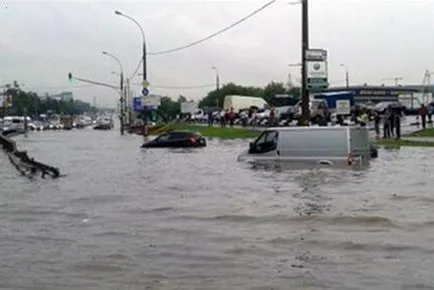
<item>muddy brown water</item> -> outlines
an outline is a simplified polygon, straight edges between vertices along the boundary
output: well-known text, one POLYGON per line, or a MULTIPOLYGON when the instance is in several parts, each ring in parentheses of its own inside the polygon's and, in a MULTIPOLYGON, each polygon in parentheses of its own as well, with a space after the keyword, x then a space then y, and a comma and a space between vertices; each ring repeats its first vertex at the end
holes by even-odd
POLYGON ((37 178, 33 181, 21 177, 4 156, 0 153, 0 289, 434 289, 434 195, 433 166, 434 150, 427 148, 380 150, 380 156, 367 170, 357 171, 335 170, 289 170, 273 167, 256 167, 236 161, 236 155, 248 146, 248 141, 232 140, 228 141, 208 140, 208 148, 193 150, 140 150, 141 138, 134 136, 120 137, 117 131, 74 130, 54 132, 39 132, 16 138, 20 149, 27 149, 32 157, 59 167, 66 177, 55 180, 37 178))

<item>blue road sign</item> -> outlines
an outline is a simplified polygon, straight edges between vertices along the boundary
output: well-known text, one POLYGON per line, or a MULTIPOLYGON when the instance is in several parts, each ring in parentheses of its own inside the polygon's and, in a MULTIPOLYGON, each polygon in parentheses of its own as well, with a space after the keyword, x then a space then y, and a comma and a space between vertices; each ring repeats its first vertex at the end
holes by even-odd
POLYGON ((146 96, 150 93, 149 92, 147 88, 143 88, 142 90, 142 94, 145 96, 146 96))
POLYGON ((133 108, 135 112, 140 112, 142 109, 142 105, 141 98, 140 96, 138 97, 134 97, 133 104, 133 108))

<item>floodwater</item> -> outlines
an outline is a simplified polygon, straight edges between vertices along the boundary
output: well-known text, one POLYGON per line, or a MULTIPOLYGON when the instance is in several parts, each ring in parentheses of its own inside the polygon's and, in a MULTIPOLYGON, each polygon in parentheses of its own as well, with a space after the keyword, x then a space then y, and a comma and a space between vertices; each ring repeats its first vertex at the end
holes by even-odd
POLYGON ((426 148, 381 150, 379 159, 373 161, 369 169, 364 171, 322 170, 285 170, 277 168, 255 168, 248 164, 236 162, 236 155, 247 146, 247 141, 228 141, 210 140, 207 148, 192 150, 139 149, 141 138, 134 136, 120 137, 118 131, 95 131, 83 129, 74 131, 40 132, 17 138, 18 145, 36 159, 59 167, 66 176, 57 180, 36 178, 32 181, 22 177, 0 152, 0 289, 394 289, 434 289, 434 188, 433 150, 426 148))

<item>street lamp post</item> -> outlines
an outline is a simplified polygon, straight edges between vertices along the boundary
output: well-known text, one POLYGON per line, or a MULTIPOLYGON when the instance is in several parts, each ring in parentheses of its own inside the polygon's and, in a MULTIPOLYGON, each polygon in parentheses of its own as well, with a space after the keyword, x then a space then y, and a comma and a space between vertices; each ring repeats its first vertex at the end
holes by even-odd
POLYGON ((115 56, 105 51, 104 51, 101 53, 110 57, 116 61, 119 64, 120 68, 120 116, 120 132, 122 136, 124 133, 124 101, 125 103, 124 96, 125 96, 124 91, 124 79, 123 66, 119 59, 115 56))
POLYGON ((214 66, 213 65, 212 70, 214 70, 216 74, 216 91, 217 93, 216 106, 219 107, 220 89, 219 73, 216 67, 214 66))
POLYGON ((345 71, 345 77, 346 83, 346 87, 349 88, 349 77, 348 66, 344 65, 346 64, 342 64, 339 66, 344 67, 345 71))
MULTIPOLYGON (((115 12, 116 15, 122 16, 130 20, 135 23, 135 24, 139 29, 141 33, 142 37, 142 53, 143 73, 143 83, 147 82, 147 54, 146 43, 146 39, 143 27, 140 24, 136 19, 117 10, 115 12)), ((147 116, 145 116, 144 125, 147 126, 147 116)), ((130 78, 130 79, 134 77, 134 75, 130 78)))

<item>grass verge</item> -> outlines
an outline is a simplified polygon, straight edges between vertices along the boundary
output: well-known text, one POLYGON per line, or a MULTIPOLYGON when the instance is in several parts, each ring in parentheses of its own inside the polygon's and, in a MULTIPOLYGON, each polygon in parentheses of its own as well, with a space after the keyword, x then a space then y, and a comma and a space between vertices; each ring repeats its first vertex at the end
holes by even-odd
MULTIPOLYGON (((255 138, 261 134, 261 130, 255 130, 243 128, 218 127, 216 126, 210 127, 206 126, 182 123, 175 123, 165 126, 160 130, 156 130, 155 134, 159 134, 167 130, 188 130, 195 131, 201 134, 205 137, 208 137, 224 139, 248 139, 255 138)), ((434 147, 434 141, 426 141, 408 140, 402 139, 398 140, 394 139, 381 139, 373 141, 379 146, 388 147, 434 147)), ((426 135, 417 135, 411 134, 405 136, 412 137, 434 137, 434 128, 432 129, 427 129, 419 132, 424 132, 428 130, 432 133, 422 133, 426 135), (426 134, 433 134, 432 136, 426 134)))
POLYGON ((434 128, 426 128, 428 129, 424 129, 417 131, 411 133, 406 135, 408 137, 434 137, 434 128))
POLYGON ((434 142, 428 141, 424 141, 408 140, 402 139, 398 140, 394 139, 379 139, 381 140, 376 140, 375 142, 378 146, 391 147, 434 147, 434 142))

